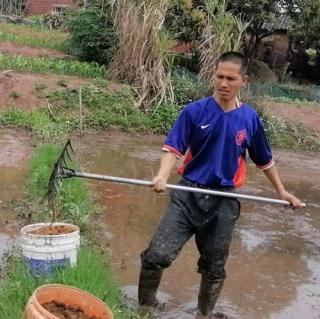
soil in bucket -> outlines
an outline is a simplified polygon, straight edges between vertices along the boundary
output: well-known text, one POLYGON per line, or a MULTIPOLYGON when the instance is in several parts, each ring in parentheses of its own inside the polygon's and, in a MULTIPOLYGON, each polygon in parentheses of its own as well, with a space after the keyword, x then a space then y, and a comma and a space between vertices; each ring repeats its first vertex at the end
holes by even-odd
POLYGON ((23 319, 104 319, 112 319, 113 315, 111 309, 101 300, 88 292, 79 289, 74 287, 56 284, 51 284, 49 285, 45 285, 40 287, 35 290, 27 303, 23 319))
POLYGON ((76 230, 75 227, 71 226, 63 225, 48 225, 50 226, 45 226, 34 230, 29 232, 29 234, 36 235, 57 235, 68 234, 73 232, 76 230))
POLYGON ((49 302, 42 305, 45 309, 53 315, 60 319, 101 319, 100 317, 94 316, 87 316, 81 308, 76 307, 66 306, 65 304, 55 301, 51 301, 53 302, 49 302))

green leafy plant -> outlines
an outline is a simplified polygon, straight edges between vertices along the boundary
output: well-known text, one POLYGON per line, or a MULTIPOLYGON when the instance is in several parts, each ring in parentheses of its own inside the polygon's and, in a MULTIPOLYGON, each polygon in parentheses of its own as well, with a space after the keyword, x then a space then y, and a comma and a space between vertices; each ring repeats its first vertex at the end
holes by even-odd
POLYGON ((200 80, 196 74, 192 73, 185 69, 180 68, 175 71, 173 78, 173 87, 175 99, 175 103, 181 106, 196 100, 203 98, 212 94, 212 89, 210 86, 206 85, 200 80))
POLYGON ((18 71, 31 71, 41 73, 52 73, 70 75, 80 76, 85 77, 106 77, 106 70, 104 66, 100 66, 95 63, 90 63, 75 61, 67 61, 59 59, 53 58, 35 58, 19 56, 11 56, 0 53, 0 69, 10 69, 18 71))
POLYGON ((70 35, 67 42, 69 53, 84 61, 93 61, 103 65, 107 65, 111 62, 117 43, 115 34, 113 30, 113 25, 110 16, 102 12, 100 8, 93 6, 89 6, 80 10, 68 20, 67 25, 70 30, 70 35))

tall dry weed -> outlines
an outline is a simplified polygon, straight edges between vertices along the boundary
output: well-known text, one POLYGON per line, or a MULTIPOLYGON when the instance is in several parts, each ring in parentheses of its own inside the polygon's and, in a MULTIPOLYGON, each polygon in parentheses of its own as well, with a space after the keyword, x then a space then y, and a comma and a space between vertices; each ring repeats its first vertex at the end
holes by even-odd
POLYGON ((119 42, 118 49, 115 55, 114 60, 110 68, 111 75, 118 80, 127 82, 135 87, 139 95, 139 105, 148 110, 154 102, 160 103, 165 100, 173 100, 173 91, 171 81, 171 73, 173 62, 173 56, 170 51, 172 47, 172 41, 168 34, 163 30, 163 24, 170 0, 163 0, 159 1, 151 0, 146 1, 126 0, 112 0, 111 3, 114 26, 119 42))
POLYGON ((203 30, 200 45, 200 61, 201 67, 199 77, 206 83, 212 84, 215 71, 215 64, 217 59, 223 52, 230 51, 237 51, 241 48, 243 35, 248 26, 248 25, 243 22, 240 17, 235 16, 231 12, 227 10, 228 0, 204 0, 205 8, 207 12, 205 26, 203 30))

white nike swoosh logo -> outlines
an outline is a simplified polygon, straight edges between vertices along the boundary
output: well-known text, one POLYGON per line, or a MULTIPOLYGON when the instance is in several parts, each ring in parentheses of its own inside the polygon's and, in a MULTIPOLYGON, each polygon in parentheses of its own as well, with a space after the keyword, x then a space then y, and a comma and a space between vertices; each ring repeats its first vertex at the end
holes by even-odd
POLYGON ((201 125, 201 129, 205 129, 211 125, 209 124, 205 125, 201 125))

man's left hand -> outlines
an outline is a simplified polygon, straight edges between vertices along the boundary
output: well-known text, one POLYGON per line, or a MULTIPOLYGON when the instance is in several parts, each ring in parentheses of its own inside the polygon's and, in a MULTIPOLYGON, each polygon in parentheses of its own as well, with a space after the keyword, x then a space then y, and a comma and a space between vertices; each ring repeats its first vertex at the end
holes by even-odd
POLYGON ((303 207, 303 205, 302 201, 293 195, 286 191, 284 191, 279 194, 280 199, 285 200, 289 202, 290 202, 292 210, 293 209, 295 209, 303 207))

